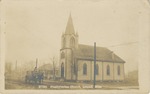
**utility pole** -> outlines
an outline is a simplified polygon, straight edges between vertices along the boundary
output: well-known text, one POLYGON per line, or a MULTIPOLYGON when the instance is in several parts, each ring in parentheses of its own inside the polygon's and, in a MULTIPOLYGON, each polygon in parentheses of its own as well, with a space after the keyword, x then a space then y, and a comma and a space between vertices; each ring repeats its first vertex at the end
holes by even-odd
POLYGON ((55 67, 54 60, 54 56, 53 58, 53 79, 55 79, 55 67))
POLYGON ((93 84, 93 88, 95 88, 96 76, 96 42, 94 42, 94 79, 93 84))

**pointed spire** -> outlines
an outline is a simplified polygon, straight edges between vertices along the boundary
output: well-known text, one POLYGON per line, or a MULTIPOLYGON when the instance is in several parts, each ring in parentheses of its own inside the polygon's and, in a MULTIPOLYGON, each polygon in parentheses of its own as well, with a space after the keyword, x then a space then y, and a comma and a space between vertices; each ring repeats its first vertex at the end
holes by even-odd
POLYGON ((65 32, 65 34, 75 34, 75 32, 72 19, 71 14, 71 12, 67 23, 67 24, 65 32))

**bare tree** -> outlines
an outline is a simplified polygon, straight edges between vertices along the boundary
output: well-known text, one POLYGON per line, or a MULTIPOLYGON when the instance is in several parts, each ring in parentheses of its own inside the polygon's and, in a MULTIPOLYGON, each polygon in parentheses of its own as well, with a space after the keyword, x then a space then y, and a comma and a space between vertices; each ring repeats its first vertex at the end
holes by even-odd
POLYGON ((55 81, 56 75, 56 67, 57 61, 55 57, 51 58, 50 58, 53 64, 53 78, 55 81))

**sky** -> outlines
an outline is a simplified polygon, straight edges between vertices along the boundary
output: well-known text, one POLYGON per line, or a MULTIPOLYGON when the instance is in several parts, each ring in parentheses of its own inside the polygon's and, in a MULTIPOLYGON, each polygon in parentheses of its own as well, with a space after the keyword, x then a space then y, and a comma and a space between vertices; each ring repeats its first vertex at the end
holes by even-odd
POLYGON ((5 20, 6 22, 5 26, 6 36, 5 34, 6 40, 6 62, 12 62, 14 65, 17 59, 18 66, 21 66, 25 64, 30 64, 30 62, 35 62, 37 57, 40 65, 53 62, 52 61, 53 56, 59 64, 59 55, 61 44, 61 36, 63 32, 65 32, 66 25, 70 14, 71 13, 75 30, 79 36, 79 43, 82 44, 93 45, 95 41, 98 46, 107 47, 119 56, 126 61, 125 66, 125 72, 137 70, 138 66, 138 48, 139 34, 138 30, 139 24, 139 16, 140 12, 139 8, 141 1, 139 0, 81 0, 23 0, 14 0, 10 1, 8 0, 5 4, 5 20))

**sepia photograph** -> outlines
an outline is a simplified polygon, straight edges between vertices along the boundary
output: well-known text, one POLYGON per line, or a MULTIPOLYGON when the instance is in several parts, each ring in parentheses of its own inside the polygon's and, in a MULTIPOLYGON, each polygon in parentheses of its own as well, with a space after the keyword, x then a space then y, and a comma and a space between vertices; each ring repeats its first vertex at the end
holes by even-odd
POLYGON ((77 0, 27 0, 7 0, 2 2, 1 3, 3 12, 1 21, 1 36, 2 41, 1 52, 1 57, 4 62, 1 66, 3 66, 2 80, 4 84, 3 86, 4 90, 8 91, 15 90, 15 91, 24 90, 28 91, 32 90, 41 92, 48 91, 48 92, 57 90, 62 94, 62 90, 69 91, 67 90, 76 91, 81 90, 82 92, 78 92, 74 94, 77 94, 85 93, 88 89, 95 93, 101 91, 108 92, 108 94, 113 93, 110 91, 134 91, 135 94, 148 94, 148 90, 149 84, 145 89, 144 85, 149 82, 150 75, 150 71, 148 67, 149 63, 148 64, 150 54, 148 53, 149 49, 149 35, 150 13, 150 4, 149 0, 77 0), (146 93, 137 92, 143 89, 146 93))

